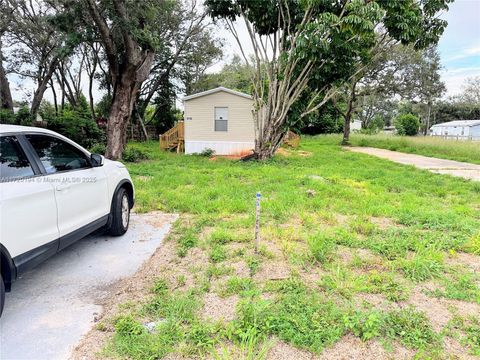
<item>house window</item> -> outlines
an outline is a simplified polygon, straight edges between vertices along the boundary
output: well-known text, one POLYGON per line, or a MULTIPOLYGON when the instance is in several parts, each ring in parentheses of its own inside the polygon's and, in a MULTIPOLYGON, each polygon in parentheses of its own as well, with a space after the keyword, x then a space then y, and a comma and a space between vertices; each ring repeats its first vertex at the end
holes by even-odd
POLYGON ((224 132, 228 131, 228 107, 215 107, 215 131, 224 131, 224 132))

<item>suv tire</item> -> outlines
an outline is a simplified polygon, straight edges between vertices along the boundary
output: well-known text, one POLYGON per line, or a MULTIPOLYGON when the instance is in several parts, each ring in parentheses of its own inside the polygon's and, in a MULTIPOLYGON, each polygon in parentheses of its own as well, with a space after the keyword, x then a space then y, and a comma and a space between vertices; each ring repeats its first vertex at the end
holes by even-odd
POLYGON ((130 217, 130 205, 128 191, 123 187, 118 190, 114 196, 112 203, 111 218, 111 224, 108 230, 108 233, 113 236, 120 236, 124 234, 128 230, 130 217))
POLYGON ((3 278, 0 274, 0 316, 2 315, 5 302, 5 285, 3 279, 3 278))

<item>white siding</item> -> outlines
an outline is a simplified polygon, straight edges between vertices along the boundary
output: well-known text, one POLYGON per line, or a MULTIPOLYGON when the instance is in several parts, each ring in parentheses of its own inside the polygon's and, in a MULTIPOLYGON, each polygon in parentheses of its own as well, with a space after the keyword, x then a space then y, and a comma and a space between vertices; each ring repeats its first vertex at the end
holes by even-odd
POLYGON ((239 155, 244 153, 247 151, 254 149, 254 142, 238 142, 216 141, 185 141, 185 154, 191 154, 200 153, 206 149, 210 149, 214 150, 216 155, 239 155))
POLYGON ((470 128, 470 136, 471 136, 473 140, 480 140, 480 125, 475 125, 470 128))

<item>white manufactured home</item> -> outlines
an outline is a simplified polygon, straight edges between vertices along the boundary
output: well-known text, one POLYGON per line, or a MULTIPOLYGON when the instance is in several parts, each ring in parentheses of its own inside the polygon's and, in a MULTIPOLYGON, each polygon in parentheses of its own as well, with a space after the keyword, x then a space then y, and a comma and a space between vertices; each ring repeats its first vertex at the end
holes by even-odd
POLYGON ((229 155, 244 154, 254 149, 255 138, 254 129, 254 123, 252 114, 253 102, 252 96, 236 91, 221 87, 184 97, 184 150, 186 154, 199 153, 207 149, 214 150, 217 155, 229 155))
POLYGON ((465 140, 480 140, 480 120, 459 120, 433 125, 430 129, 430 135, 433 136, 442 137, 446 139, 465 140))

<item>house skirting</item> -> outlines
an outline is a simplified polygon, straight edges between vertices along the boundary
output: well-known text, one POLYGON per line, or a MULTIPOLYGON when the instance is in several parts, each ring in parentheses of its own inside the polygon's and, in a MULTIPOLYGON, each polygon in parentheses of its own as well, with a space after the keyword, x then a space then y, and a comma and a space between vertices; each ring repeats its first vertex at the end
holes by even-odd
POLYGON ((185 153, 188 154, 200 153, 206 149, 210 149, 214 150, 216 155, 238 155, 243 154, 249 151, 254 149, 254 142, 242 142, 220 141, 189 141, 185 140, 185 153))

